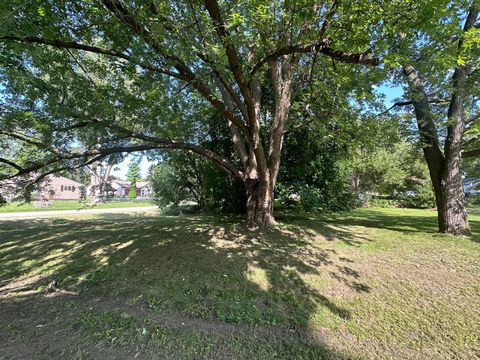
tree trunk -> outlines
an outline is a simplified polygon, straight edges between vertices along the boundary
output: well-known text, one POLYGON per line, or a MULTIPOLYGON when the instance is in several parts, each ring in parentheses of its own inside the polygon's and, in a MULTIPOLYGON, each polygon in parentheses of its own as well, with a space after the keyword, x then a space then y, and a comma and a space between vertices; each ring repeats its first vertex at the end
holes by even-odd
POLYGON ((249 180, 245 182, 246 193, 247 197, 246 209, 247 225, 249 226, 265 228, 275 224, 273 213, 273 188, 270 186, 268 181, 249 180))
POLYGON ((437 208, 439 231, 445 233, 456 235, 469 235, 470 233, 467 213, 464 204, 464 195, 461 177, 453 175, 456 171, 445 171, 445 176, 443 176, 439 179, 441 184, 437 183, 434 187, 437 208))
MULTIPOLYGON (((461 160, 461 146, 464 129, 464 123, 462 119, 462 107, 456 92, 453 94, 447 117, 453 123, 448 128, 444 152, 440 149, 438 134, 424 87, 424 83, 415 68, 411 66, 405 66, 403 70, 408 82, 411 93, 412 104, 414 105, 415 113, 419 130, 420 139, 434 189, 437 211, 439 232, 457 235, 465 235, 470 233, 468 221, 464 203, 464 194, 460 170, 461 160)), ((458 76, 456 70, 454 80, 458 76)))

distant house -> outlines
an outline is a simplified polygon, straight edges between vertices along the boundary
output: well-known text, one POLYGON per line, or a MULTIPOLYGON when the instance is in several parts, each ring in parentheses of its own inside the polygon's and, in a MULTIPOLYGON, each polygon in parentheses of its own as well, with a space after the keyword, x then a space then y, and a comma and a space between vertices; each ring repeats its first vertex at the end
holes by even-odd
POLYGON ((480 179, 478 178, 468 177, 470 178, 463 178, 462 181, 465 195, 468 196, 475 195, 480 193, 480 179))
MULTIPOLYGON (((45 179, 38 184, 37 190, 32 193, 33 199, 40 200, 80 200, 84 185, 80 183, 62 176, 47 175, 45 179)), ((7 180, 0 182, 0 194, 7 202, 11 202, 15 200, 16 195, 20 189, 18 188, 24 187, 23 183, 13 180, 7 180)))
POLYGON ((41 185, 40 190, 37 192, 36 197, 51 200, 80 200, 82 192, 84 185, 80 183, 62 176, 57 176, 50 175, 46 179, 41 185))
MULTIPOLYGON (((131 183, 129 181, 119 180, 111 180, 110 184, 112 188, 114 193, 114 197, 121 197, 119 198, 127 197, 131 187, 131 183)), ((139 181, 136 183, 137 193, 137 199, 150 199, 152 193, 151 186, 150 182, 146 181, 139 181)))

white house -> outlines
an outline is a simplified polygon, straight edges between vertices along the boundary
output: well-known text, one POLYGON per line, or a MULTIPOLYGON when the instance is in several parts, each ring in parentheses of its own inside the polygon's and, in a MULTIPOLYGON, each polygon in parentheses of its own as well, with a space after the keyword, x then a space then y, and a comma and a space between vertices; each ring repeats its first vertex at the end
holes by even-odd
MULTIPOLYGON (((111 180, 110 184, 114 192, 114 196, 122 198, 123 197, 127 197, 131 187, 131 183, 129 181, 119 180, 111 180)), ((150 199, 152 195, 152 191, 150 182, 146 181, 139 181, 136 183, 137 193, 137 199, 150 199)))

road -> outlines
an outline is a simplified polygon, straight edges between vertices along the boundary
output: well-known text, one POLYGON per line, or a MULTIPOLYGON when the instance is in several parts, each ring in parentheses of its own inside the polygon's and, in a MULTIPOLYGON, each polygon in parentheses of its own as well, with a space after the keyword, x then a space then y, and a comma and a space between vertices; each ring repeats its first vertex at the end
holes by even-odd
POLYGON ((119 213, 143 212, 151 210, 158 209, 158 206, 142 206, 144 207, 110 208, 87 209, 75 210, 61 210, 22 212, 0 213, 0 219, 11 219, 34 218, 43 218, 54 217, 64 215, 92 214, 119 213))

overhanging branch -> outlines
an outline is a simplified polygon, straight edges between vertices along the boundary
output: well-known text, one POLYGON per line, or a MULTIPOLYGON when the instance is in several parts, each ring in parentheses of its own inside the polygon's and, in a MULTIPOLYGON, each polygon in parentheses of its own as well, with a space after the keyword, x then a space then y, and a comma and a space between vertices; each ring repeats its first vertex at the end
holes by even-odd
POLYGON ((271 54, 265 57, 255 64, 248 74, 252 77, 262 66, 268 62, 273 61, 282 56, 298 53, 306 53, 317 52, 325 54, 333 59, 348 63, 353 63, 374 66, 379 65, 379 59, 370 53, 355 53, 345 52, 333 49, 327 46, 332 42, 328 39, 321 39, 319 41, 305 45, 294 45, 282 47, 271 54))
POLYGON ((177 78, 180 77, 178 73, 149 64, 145 64, 137 61, 131 56, 115 50, 102 48, 78 43, 70 41, 65 41, 54 39, 48 39, 32 36, 26 36, 7 35, 3 36, 0 36, 0 40, 9 40, 27 43, 48 45, 53 47, 67 49, 75 49, 95 53, 116 57, 135 64, 145 69, 160 73, 177 78))
MULTIPOLYGON (((117 153, 127 153, 151 150, 160 149, 180 149, 189 150, 208 158, 216 164, 229 175, 243 181, 243 173, 237 169, 234 165, 214 152, 194 144, 181 142, 167 141, 144 135, 131 133, 131 137, 151 142, 150 144, 146 144, 126 146, 122 146, 99 149, 91 149, 80 152, 73 152, 61 157, 56 157, 52 159, 46 159, 43 161, 29 166, 25 168, 6 159, 0 158, 0 162, 7 164, 15 168, 18 172, 12 175, 3 177, 1 180, 11 179, 20 176, 35 172, 47 166, 64 161, 78 160, 84 158, 85 162, 81 165, 75 167, 80 167, 85 165, 89 158, 93 156, 103 158, 109 155, 117 153)), ((70 168, 67 166, 63 166, 59 171, 70 168)))
POLYGON ((480 156, 480 149, 475 149, 471 150, 462 152, 462 157, 465 158, 480 156))
POLYGON ((4 158, 0 158, 0 163, 3 163, 8 165, 14 168, 19 171, 22 171, 23 169, 23 168, 12 161, 9 160, 4 158))

